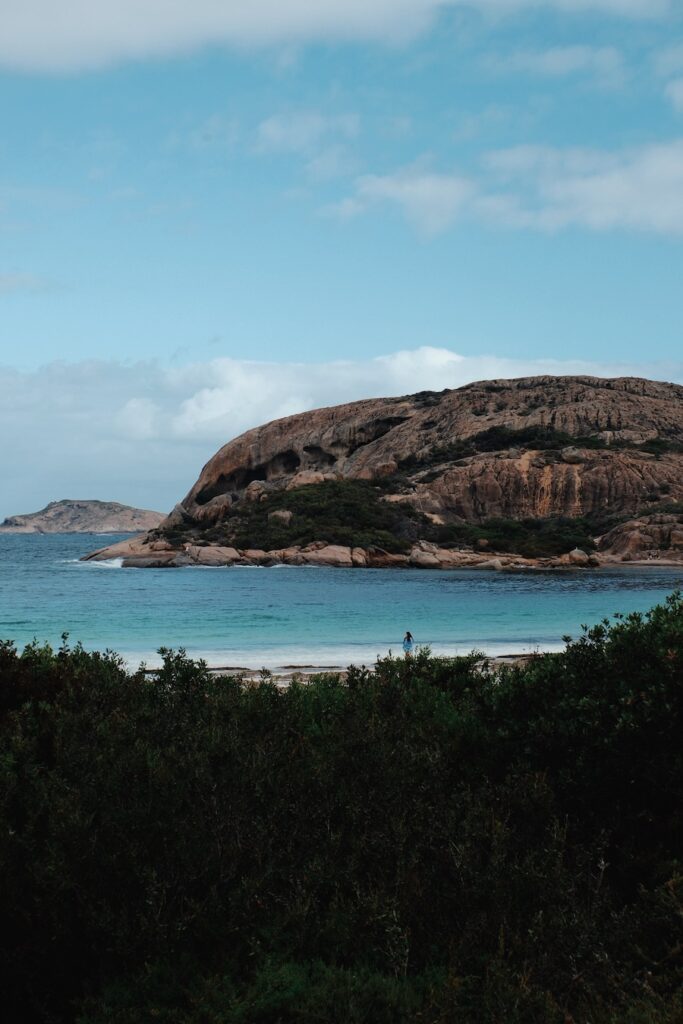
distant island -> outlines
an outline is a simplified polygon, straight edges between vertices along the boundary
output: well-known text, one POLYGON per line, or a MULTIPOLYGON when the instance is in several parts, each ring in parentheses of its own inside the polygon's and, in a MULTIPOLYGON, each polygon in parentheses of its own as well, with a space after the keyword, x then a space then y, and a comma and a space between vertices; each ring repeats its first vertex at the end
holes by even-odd
POLYGON ((148 531, 157 528, 164 519, 163 513, 135 508, 115 502, 92 500, 66 500, 52 501, 44 508, 37 512, 7 517, 0 525, 0 532, 29 534, 38 533, 115 533, 148 531))
POLYGON ((616 561, 683 561, 683 386, 643 379, 545 376, 475 382, 459 389, 361 401, 286 417, 251 430, 225 445, 208 461, 190 492, 163 522, 143 536, 86 556, 96 558, 122 557, 128 567, 281 563, 369 567, 451 568, 465 566, 496 569, 581 567, 616 561))

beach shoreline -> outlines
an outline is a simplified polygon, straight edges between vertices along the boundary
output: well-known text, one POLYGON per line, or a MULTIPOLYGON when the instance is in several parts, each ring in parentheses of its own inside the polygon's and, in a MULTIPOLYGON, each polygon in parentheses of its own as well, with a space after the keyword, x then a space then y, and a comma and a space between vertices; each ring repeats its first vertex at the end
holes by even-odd
MULTIPOLYGON (((288 685, 294 681, 306 682, 319 675, 332 675, 345 676, 350 667, 365 668, 373 672, 376 662, 367 663, 362 662, 343 664, 293 664, 259 668, 235 665, 206 665, 210 675, 236 677, 248 683, 256 683, 262 681, 271 681, 279 685, 288 685)), ((496 669, 508 666, 523 666, 534 658, 548 654, 561 653, 565 648, 564 644, 551 650, 539 650, 488 655, 475 649, 467 653, 457 654, 433 654, 434 659, 452 660, 461 657, 466 657, 475 652, 481 655, 480 664, 496 669)), ((161 666, 145 667, 141 669, 144 675, 153 676, 159 673, 161 666)), ((396 653, 394 657, 398 660, 402 660, 403 656, 396 653)))

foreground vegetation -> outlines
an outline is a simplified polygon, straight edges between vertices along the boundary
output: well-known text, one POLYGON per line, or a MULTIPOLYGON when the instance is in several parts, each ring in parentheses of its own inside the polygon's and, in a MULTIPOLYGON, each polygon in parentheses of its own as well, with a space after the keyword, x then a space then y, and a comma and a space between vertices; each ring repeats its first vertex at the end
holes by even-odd
POLYGON ((683 1019, 682 976, 683 600, 673 596, 665 606, 591 629, 562 654, 534 658, 526 667, 482 672, 476 658, 380 660, 372 672, 360 669, 279 690, 266 676, 256 687, 211 673, 179 652, 167 652, 157 677, 126 673, 117 655, 30 646, 20 656, 9 643, 0 645, 0 887, 2 998, 6 1021, 86 1024, 388 1024, 414 1022, 434 1024, 673 1024, 683 1019))

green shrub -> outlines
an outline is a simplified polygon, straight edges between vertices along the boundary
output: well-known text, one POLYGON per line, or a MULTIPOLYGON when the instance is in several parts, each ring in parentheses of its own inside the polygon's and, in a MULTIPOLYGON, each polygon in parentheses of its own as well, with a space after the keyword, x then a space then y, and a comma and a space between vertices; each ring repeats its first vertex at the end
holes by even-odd
POLYGON ((427 520, 414 509, 381 501, 383 488, 364 481, 350 480, 336 480, 270 493, 264 501, 254 502, 241 501, 219 525, 203 533, 204 537, 215 542, 227 542, 243 549, 252 548, 270 550, 297 545, 303 546, 313 541, 368 548, 377 547, 390 552, 400 552, 409 547, 411 541, 423 536, 427 528, 427 520), (269 513, 277 510, 290 510, 293 514, 289 523, 269 518, 269 513))
POLYGON ((212 673, 180 651, 167 651, 157 676, 127 673, 116 655, 32 646, 19 655, 10 643, 0 644, 0 970, 6 1020, 77 1024, 247 1024, 458 1021, 464 1024, 550 1024, 571 1019, 580 1024, 673 1024, 680 1020, 683 786, 683 601, 676 595, 663 606, 589 629, 562 654, 533 657, 527 665, 493 672, 474 654, 466 659, 388 658, 344 676, 325 674, 282 690, 266 679, 256 686, 212 673))
POLYGON ((525 557, 544 557, 561 555, 578 547, 589 552, 596 548, 592 535, 594 529, 588 519, 556 517, 548 519, 490 519, 479 525, 464 523, 451 524, 436 528, 434 532, 436 541, 443 545, 473 545, 485 539, 488 550, 519 554, 525 557))

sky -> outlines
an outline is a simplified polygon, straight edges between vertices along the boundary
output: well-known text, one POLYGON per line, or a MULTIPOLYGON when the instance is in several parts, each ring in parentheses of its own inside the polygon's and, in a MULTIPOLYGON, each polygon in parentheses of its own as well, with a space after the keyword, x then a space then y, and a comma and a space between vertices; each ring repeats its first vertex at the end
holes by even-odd
POLYGON ((214 450, 243 430, 281 415, 355 398, 458 386, 471 380, 543 372, 641 375, 683 382, 683 0, 192 0, 59 0, 0 0, 0 431, 0 516, 32 511, 57 498, 103 498, 167 511, 185 494, 214 450))

